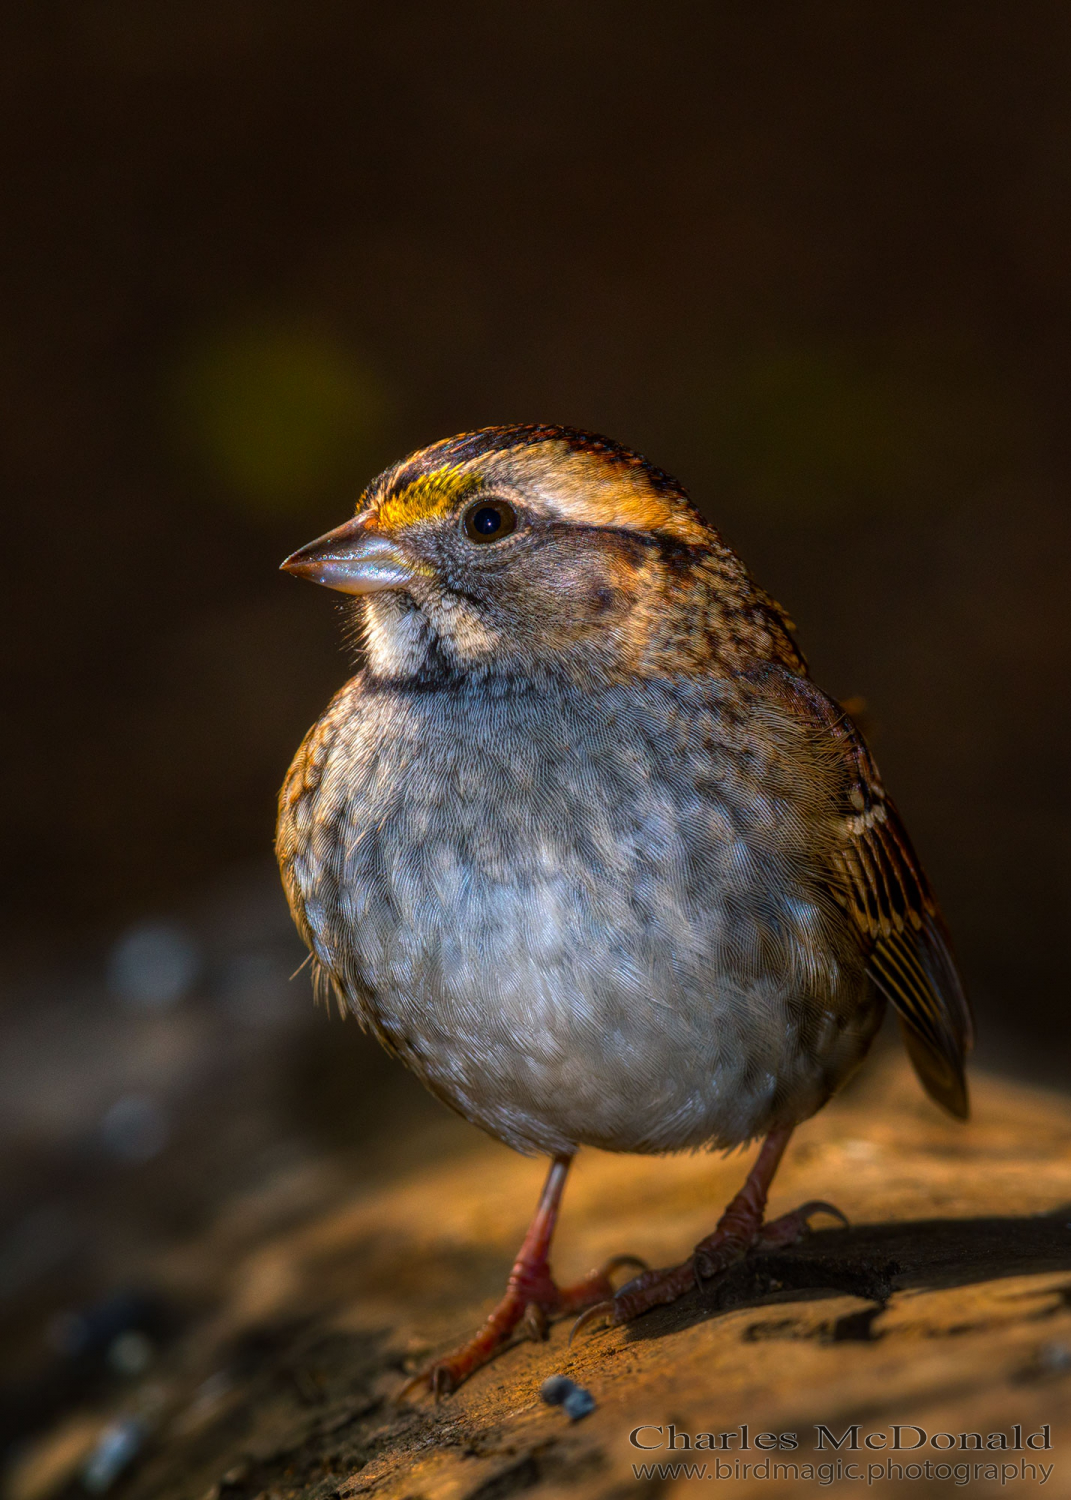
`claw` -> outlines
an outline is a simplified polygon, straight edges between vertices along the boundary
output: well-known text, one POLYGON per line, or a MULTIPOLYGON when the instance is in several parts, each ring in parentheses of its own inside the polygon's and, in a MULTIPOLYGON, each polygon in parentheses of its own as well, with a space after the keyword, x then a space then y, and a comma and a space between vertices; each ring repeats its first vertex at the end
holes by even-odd
POLYGON ((616 1289, 614 1303, 623 1296, 636 1291, 641 1283, 644 1277, 649 1274, 650 1268, 645 1266, 637 1275, 631 1278, 616 1289))
POLYGON ((615 1271, 625 1266, 635 1267, 639 1274, 649 1269, 649 1264, 641 1257, 630 1254, 622 1254, 610 1258, 600 1269, 602 1275, 608 1277, 615 1271))
POLYGON ((520 1330, 524 1336, 534 1342, 543 1342, 548 1338, 549 1321, 546 1311, 539 1303, 529 1302, 526 1306, 524 1314, 520 1324, 520 1330))
POLYGON ((594 1326, 603 1327, 611 1327, 615 1320, 615 1301, 610 1299, 591 1306, 577 1318, 570 1332, 567 1343, 567 1347, 572 1345, 574 1339, 581 1330, 594 1326))
POLYGON ((821 1200, 812 1200, 794 1211, 764 1226, 756 1239, 757 1250, 773 1250, 796 1243, 805 1233, 811 1230, 810 1219, 813 1215, 824 1213, 839 1221, 841 1227, 850 1228, 849 1222, 845 1215, 833 1205, 821 1200))
POLYGON ((840 1225, 846 1229, 850 1228, 850 1221, 844 1213, 832 1204, 822 1200, 814 1200, 804 1204, 797 1212, 802 1221, 809 1226, 808 1220, 812 1214, 823 1213, 839 1221, 840 1225))
POLYGON ((455 1387, 449 1368, 444 1364, 435 1364, 418 1372, 405 1382, 394 1399, 399 1403, 407 1401, 413 1393, 431 1396, 434 1404, 438 1405, 443 1398, 452 1393, 455 1387))
POLYGON ((436 1371, 427 1369, 420 1371, 405 1382, 395 1399, 399 1402, 406 1402, 415 1392, 421 1395, 434 1394, 436 1401, 440 1398, 436 1391, 436 1371))

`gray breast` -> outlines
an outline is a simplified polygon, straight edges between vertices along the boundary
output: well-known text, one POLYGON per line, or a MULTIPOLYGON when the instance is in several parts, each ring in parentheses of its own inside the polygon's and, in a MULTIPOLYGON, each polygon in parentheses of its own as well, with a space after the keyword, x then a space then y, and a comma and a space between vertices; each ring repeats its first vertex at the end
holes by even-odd
POLYGON ((318 785, 301 811, 304 838, 294 872, 319 959, 335 974, 349 1002, 435 1091, 472 1120, 522 1150, 559 1151, 582 1142, 619 1150, 659 1151, 712 1142, 725 1146, 814 1111, 862 1055, 878 1018, 855 945, 823 892, 793 792, 755 752, 728 753, 725 714, 716 687, 649 685, 581 694, 564 686, 404 690, 358 678, 351 688, 360 710, 339 717, 318 785))

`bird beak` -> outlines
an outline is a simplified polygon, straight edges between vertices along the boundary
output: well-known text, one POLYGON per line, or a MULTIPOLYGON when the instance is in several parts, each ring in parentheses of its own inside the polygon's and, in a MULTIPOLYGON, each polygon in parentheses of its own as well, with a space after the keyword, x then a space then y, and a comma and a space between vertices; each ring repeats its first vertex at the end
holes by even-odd
POLYGON ((374 530, 375 516, 373 512, 363 512, 348 522, 296 551, 281 564, 281 569, 333 589, 353 595, 362 595, 404 587, 421 571, 393 541, 374 530))

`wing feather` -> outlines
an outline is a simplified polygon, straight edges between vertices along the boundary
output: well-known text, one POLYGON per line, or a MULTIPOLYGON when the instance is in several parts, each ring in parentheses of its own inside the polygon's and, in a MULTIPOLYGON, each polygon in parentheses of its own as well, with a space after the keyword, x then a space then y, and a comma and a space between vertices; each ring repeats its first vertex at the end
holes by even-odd
POLYGON ((845 805, 841 812, 834 852, 835 876, 831 887, 834 898, 847 909, 860 936, 870 978, 896 1010, 907 1050, 920 1080, 933 1098, 956 1117, 966 1118, 969 1107, 964 1064, 974 1038, 971 1013, 938 904, 894 804, 885 795, 877 768, 858 728, 845 710, 819 691, 809 679, 779 671, 778 697, 790 697, 796 713, 802 709, 833 744, 843 776, 845 805))

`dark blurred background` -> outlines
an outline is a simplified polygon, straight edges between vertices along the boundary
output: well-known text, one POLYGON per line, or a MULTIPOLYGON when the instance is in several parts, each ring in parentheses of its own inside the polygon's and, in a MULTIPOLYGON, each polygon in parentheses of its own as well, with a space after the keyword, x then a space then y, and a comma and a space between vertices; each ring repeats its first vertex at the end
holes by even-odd
POLYGON ((300 736, 350 669, 333 598, 276 571, 283 555, 348 516, 365 481, 399 454, 453 432, 503 421, 557 421, 610 433, 677 475, 794 616, 818 680, 837 696, 861 696, 880 761, 944 901, 980 1018, 982 1059, 1056 1084, 1068 1082, 1067 615, 1071 366, 1071 12, 1055 3, 564 4, 362 4, 347 0, 94 0, 4 6, 2 29, 0 427, 4 528, 5 883, 0 944, 0 1147, 9 1166, 0 1204, 0 1305, 23 1363, 43 1328, 62 1354, 64 1308, 132 1276, 144 1247, 190 1228, 250 1182, 314 1177, 337 1145, 354 1173, 369 1169, 389 1098, 430 1129, 445 1118, 355 1034, 312 1009, 270 860, 275 791, 300 736))

